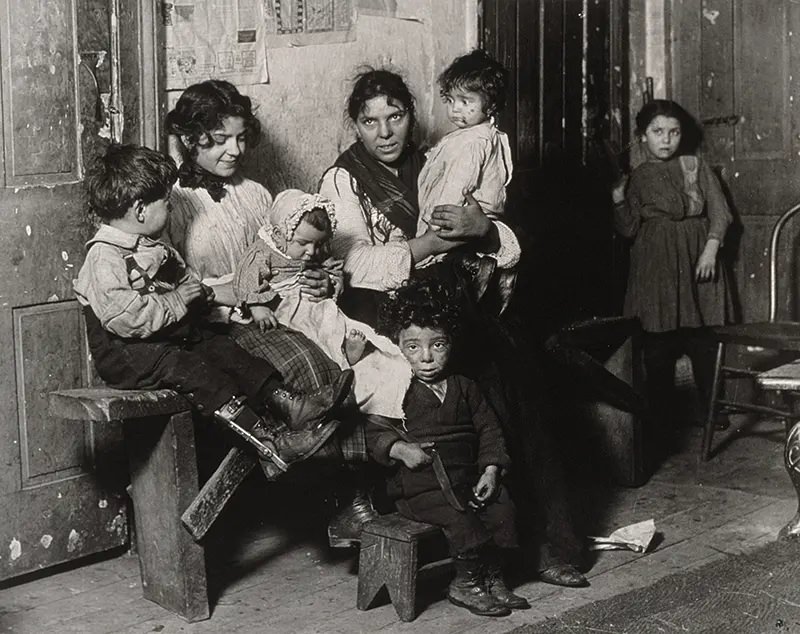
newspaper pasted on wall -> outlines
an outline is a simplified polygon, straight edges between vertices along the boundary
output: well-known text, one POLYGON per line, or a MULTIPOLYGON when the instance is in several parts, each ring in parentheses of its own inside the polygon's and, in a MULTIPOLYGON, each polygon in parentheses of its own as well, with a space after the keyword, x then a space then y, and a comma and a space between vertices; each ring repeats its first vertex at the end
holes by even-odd
POLYGON ((166 90, 180 90, 196 82, 211 78, 224 79, 238 85, 265 83, 269 80, 264 40, 265 26, 262 0, 162 0, 162 18, 165 26, 166 70, 166 90))

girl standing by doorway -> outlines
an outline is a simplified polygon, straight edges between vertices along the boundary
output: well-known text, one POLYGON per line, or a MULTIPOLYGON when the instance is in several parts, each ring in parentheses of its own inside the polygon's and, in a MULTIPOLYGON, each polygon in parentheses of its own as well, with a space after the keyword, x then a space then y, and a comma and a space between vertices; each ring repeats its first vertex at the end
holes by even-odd
POLYGON ((683 353, 689 356, 700 395, 707 404, 713 378, 714 355, 703 329, 727 323, 732 313, 730 296, 724 268, 720 265, 718 255, 732 217, 718 180, 704 160, 688 151, 686 137, 696 123, 678 103, 666 100, 652 100, 643 107, 636 117, 636 130, 644 149, 645 161, 632 172, 626 190, 624 182, 613 190, 615 228, 622 235, 633 240, 630 255, 630 267, 624 314, 640 318, 644 331, 644 356, 650 407, 662 417, 668 415, 673 398, 675 362, 683 353))

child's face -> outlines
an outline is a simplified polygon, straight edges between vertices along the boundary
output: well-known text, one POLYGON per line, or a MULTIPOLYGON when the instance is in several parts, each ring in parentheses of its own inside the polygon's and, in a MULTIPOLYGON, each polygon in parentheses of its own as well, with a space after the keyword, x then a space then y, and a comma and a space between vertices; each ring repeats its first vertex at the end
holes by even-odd
POLYGON ((172 208, 168 195, 165 197, 145 205, 136 211, 137 215, 137 219, 141 228, 141 234, 152 238, 158 238, 163 232, 167 224, 170 212, 172 208))
POLYGON ((459 88, 455 88, 450 92, 445 94, 444 99, 447 109, 447 115, 449 120, 459 128, 467 128, 481 123, 488 118, 484 97, 479 92, 467 91, 459 88))
POLYGON ((203 140, 211 144, 204 147, 197 145, 194 160, 197 165, 212 174, 225 178, 229 178, 235 174, 246 151, 246 130, 244 118, 237 116, 230 116, 223 119, 221 126, 208 134, 208 138, 203 140))
POLYGON ((661 160, 667 160, 673 156, 677 151, 680 144, 681 136, 681 126, 679 121, 675 118, 658 115, 648 124, 642 139, 645 144, 648 151, 654 158, 661 160))
POLYGON ((450 337, 440 328, 420 327, 413 325, 400 331, 398 338, 398 344, 403 354, 408 361, 416 378, 425 383, 435 383, 443 378, 449 359, 451 351, 451 344, 450 337))
POLYGON ((329 237, 329 232, 316 228, 305 220, 302 220, 296 229, 291 240, 287 242, 286 249, 286 254, 289 259, 307 261, 316 261, 329 237))

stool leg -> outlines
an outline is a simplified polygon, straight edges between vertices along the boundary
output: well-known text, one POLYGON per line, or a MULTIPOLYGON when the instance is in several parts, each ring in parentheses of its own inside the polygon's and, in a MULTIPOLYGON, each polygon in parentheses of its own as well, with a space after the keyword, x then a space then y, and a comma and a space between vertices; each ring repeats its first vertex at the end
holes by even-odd
POLYGON ((718 410, 717 403, 719 396, 725 345, 723 342, 718 342, 717 346, 715 363, 707 414, 704 431, 701 449, 701 457, 702 461, 708 461, 710 457, 714 431, 716 416, 718 410))
POLYGON ((190 622, 209 618, 209 613, 204 548, 195 542, 180 521, 181 514, 199 492, 193 423, 189 411, 176 414, 166 419, 141 419, 125 426, 125 435, 129 458, 137 544, 144 596, 190 622))
POLYGON ((416 615, 416 585, 418 558, 417 545, 416 541, 406 542, 384 538, 362 533, 359 566, 359 572, 357 606, 359 610, 367 610, 382 587, 386 587, 392 604, 401 621, 406 622, 413 621, 416 615))

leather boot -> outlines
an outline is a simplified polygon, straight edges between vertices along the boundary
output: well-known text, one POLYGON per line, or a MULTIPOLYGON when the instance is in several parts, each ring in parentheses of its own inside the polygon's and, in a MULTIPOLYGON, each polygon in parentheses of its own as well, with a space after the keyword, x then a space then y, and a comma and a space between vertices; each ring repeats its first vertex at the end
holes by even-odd
POLYGON ((363 481, 356 485, 351 502, 342 505, 337 513, 329 522, 328 531, 329 545, 333 548, 347 548, 357 546, 360 542, 360 535, 362 527, 368 522, 378 518, 379 514, 374 508, 369 495, 369 489, 363 481))
POLYGON ((340 421, 332 421, 318 424, 315 428, 296 431, 288 429, 284 424, 270 420, 266 420, 254 412, 246 403, 246 398, 241 396, 233 398, 214 413, 215 419, 234 431, 255 448, 262 460, 269 461, 277 470, 275 474, 286 471, 292 463, 302 460, 316 452, 328 439, 338 427, 340 421))
POLYGON ((488 592, 484 584, 481 561, 474 551, 455 556, 453 561, 455 570, 455 576, 448 587, 448 600, 455 605, 465 608, 474 614, 484 616, 506 616, 511 614, 511 610, 500 602, 488 592))
POLYGON ((501 604, 511 609, 528 609, 531 607, 528 601, 524 598, 513 593, 506 585, 502 571, 502 562, 501 553, 496 549, 492 549, 492 552, 487 555, 487 562, 485 568, 485 585, 490 594, 501 604))
POLYGON ((298 393, 285 388, 278 388, 268 395, 266 399, 266 405, 272 414, 287 425, 292 430, 315 429, 331 410, 341 405, 351 390, 354 375, 352 370, 344 370, 332 383, 324 386, 312 393, 298 393))

